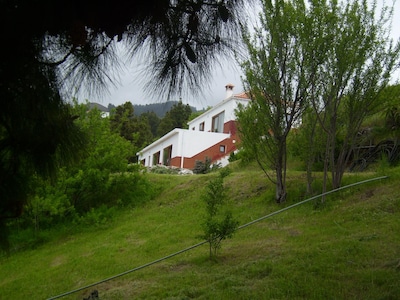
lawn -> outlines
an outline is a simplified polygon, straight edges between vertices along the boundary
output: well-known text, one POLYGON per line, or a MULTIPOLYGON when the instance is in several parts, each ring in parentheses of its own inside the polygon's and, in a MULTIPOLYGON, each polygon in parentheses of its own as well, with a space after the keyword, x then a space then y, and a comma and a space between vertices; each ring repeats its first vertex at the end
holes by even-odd
MULTIPOLYGON (((316 207, 314 201, 296 207, 237 231, 232 239, 224 241, 216 259, 210 261, 207 243, 195 248, 159 262, 86 289, 75 292, 60 299, 82 299, 96 289, 101 299, 400 299, 400 200, 397 174, 399 169, 388 170, 390 178, 347 189, 327 197, 325 205, 316 207)), ((66 229, 57 237, 32 249, 21 250, 0 258, 0 299, 47 299, 103 280, 144 265, 201 242, 202 225, 205 215, 205 204, 200 200, 205 184, 217 174, 183 176, 173 175, 147 174, 152 183, 162 188, 160 195, 153 200, 139 207, 128 207, 117 210, 112 220, 103 225, 66 229)), ((304 199, 304 174, 300 172, 289 172, 289 200, 283 205, 278 205, 273 202, 274 189, 260 170, 253 168, 242 169, 237 166, 225 180, 225 186, 229 196, 229 204, 234 216, 242 225, 304 199)), ((379 176, 373 173, 345 175, 345 184, 379 176)))

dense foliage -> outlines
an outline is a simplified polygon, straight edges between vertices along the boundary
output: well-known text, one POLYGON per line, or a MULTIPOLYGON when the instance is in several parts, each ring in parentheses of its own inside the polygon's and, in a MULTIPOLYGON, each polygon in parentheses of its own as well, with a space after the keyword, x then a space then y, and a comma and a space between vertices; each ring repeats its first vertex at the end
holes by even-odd
POLYGON ((146 146, 170 131, 176 128, 187 128, 187 123, 192 114, 192 109, 189 105, 185 105, 180 101, 176 103, 166 112, 164 117, 160 118, 157 115, 154 111, 148 111, 139 115, 135 113, 135 109, 131 102, 127 102, 114 108, 111 112, 110 122, 112 131, 119 134, 122 137, 131 142, 135 155, 130 158, 130 162, 136 162, 136 153, 146 146))
POLYGON ((192 113, 192 108, 188 105, 184 105, 181 100, 178 103, 173 105, 173 106, 166 114, 161 120, 158 126, 157 132, 160 137, 172 130, 176 128, 187 128, 187 123, 192 113))
MULTIPOLYGON (((375 112, 376 106, 380 104, 380 95, 388 84, 392 73, 399 66, 400 48, 400 41, 393 42, 388 35, 387 27, 392 16, 390 8, 384 7, 379 15, 376 11, 376 1, 371 5, 366 1, 346 1, 342 4, 335 1, 292 1, 277 0, 263 2, 260 24, 252 33, 244 32, 249 56, 242 65, 245 73, 245 85, 253 101, 245 108, 239 108, 238 115, 242 144, 276 185, 276 201, 280 203, 286 200, 287 145, 289 133, 293 128, 298 128, 304 118, 303 135, 308 137, 301 142, 306 151, 308 187, 312 182, 311 171, 315 162, 319 144, 323 143, 323 152, 322 157, 324 176, 323 190, 327 191, 329 181, 334 189, 340 187, 343 175, 360 146, 360 133, 363 122, 375 112)), ((396 115, 395 109, 392 115, 396 115)))
MULTIPOLYGON (((150 112, 154 113, 158 118, 163 118, 168 111, 170 111, 173 106, 177 104, 182 101, 167 101, 155 100, 155 103, 147 104, 133 104, 134 107, 134 111, 135 115, 139 116, 150 112)), ((190 107, 193 112, 197 111, 196 107, 192 106, 190 106, 190 107)))
POLYGON ((61 168, 56 179, 52 180, 44 179, 39 176, 35 176, 30 179, 30 184, 32 188, 20 219, 8 222, 12 229, 17 222, 19 230, 34 231, 34 235, 40 235, 41 230, 50 228, 56 224, 77 224, 81 223, 88 224, 102 224, 112 218, 112 211, 119 207, 134 206, 150 199, 153 195, 152 188, 140 172, 138 165, 129 165, 129 158, 134 155, 134 149, 130 141, 113 132, 110 125, 110 119, 102 117, 98 109, 88 110, 88 104, 75 104, 71 111, 78 116, 73 123, 87 136, 87 143, 85 154, 79 164, 61 168))

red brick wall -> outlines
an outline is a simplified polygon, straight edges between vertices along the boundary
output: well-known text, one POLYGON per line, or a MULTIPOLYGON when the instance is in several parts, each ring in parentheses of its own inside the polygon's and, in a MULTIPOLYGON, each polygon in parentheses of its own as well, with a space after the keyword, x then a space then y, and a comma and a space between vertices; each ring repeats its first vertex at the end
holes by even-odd
MULTIPOLYGON (((214 162, 228 155, 237 149, 237 144, 239 141, 237 133, 236 121, 230 121, 224 124, 224 133, 230 133, 231 137, 224 140, 203 151, 192 157, 184 157, 183 167, 189 169, 193 169, 195 164, 196 160, 204 161, 206 157, 211 158, 211 161, 214 162), (221 144, 225 146, 225 152, 223 153, 220 152, 220 148, 221 144)), ((171 159, 170 166, 181 167, 181 157, 175 157, 171 159)))

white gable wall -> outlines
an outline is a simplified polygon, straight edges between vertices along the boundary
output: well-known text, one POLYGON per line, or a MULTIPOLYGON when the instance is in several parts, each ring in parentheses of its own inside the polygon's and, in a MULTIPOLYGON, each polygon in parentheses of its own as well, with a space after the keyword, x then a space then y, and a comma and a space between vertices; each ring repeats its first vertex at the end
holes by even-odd
POLYGON ((224 112, 224 119, 223 123, 236 119, 235 112, 236 107, 237 109, 238 103, 242 103, 243 105, 247 105, 249 101, 248 99, 244 99, 232 97, 230 97, 221 102, 212 108, 193 120, 188 122, 189 130, 193 130, 198 131, 200 130, 200 124, 204 122, 204 132, 211 132, 212 128, 212 121, 215 116, 223 112, 224 112))
MULTIPOLYGON (((156 164, 163 163, 164 150, 172 145, 171 158, 180 157, 185 158, 190 158, 230 137, 230 133, 219 133, 215 132, 211 133, 213 118, 223 112, 224 114, 224 118, 222 124, 236 119, 235 112, 239 102, 245 106, 249 103, 249 99, 237 98, 233 96, 226 99, 190 122, 188 122, 189 130, 181 129, 175 129, 168 133, 158 140, 141 150, 141 152, 137 153, 140 162, 141 161, 145 160, 145 166, 151 166, 156 164), (159 161, 153 162, 154 154, 159 153, 159 161), (200 132, 200 124, 204 124, 203 130, 200 132)), ((182 168, 184 162, 182 158, 181 163, 182 168)))
POLYGON ((145 158, 145 166, 150 166, 161 163, 163 162, 164 149, 172 145, 172 150, 171 157, 192 157, 210 147, 229 137, 229 134, 220 133, 198 132, 182 129, 175 129, 155 142, 145 148, 138 154, 140 162, 145 158), (159 161, 155 162, 153 160, 153 155, 158 152, 160 152, 159 161))
POLYGON ((139 157, 139 161, 145 159, 145 166, 150 166, 162 163, 164 149, 173 144, 172 151, 172 158, 176 155, 178 149, 174 145, 179 145, 179 132, 183 129, 174 129, 174 130, 165 135, 161 138, 156 141, 143 149, 137 154, 139 157), (160 152, 160 161, 154 162, 153 159, 153 154, 158 153, 156 152, 160 152))

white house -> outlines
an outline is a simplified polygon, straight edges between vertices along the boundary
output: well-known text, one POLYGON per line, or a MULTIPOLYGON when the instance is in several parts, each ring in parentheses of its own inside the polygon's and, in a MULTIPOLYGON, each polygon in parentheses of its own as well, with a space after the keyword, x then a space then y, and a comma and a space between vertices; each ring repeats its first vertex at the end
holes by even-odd
POLYGON ((88 105, 88 110, 91 110, 95 108, 99 110, 101 112, 101 116, 104 118, 108 117, 110 116, 110 112, 109 112, 108 108, 98 103, 92 102, 91 101, 88 105))
POLYGON ((203 161, 207 158, 211 159, 212 163, 221 162, 224 166, 231 152, 235 151, 238 140, 235 116, 235 110, 240 103, 246 106, 250 101, 247 95, 244 93, 233 95, 233 84, 226 85, 227 97, 223 101, 188 123, 188 129, 180 129, 176 128, 137 153, 139 161, 145 166, 151 166, 159 164, 183 168, 192 169, 197 160, 203 161))

